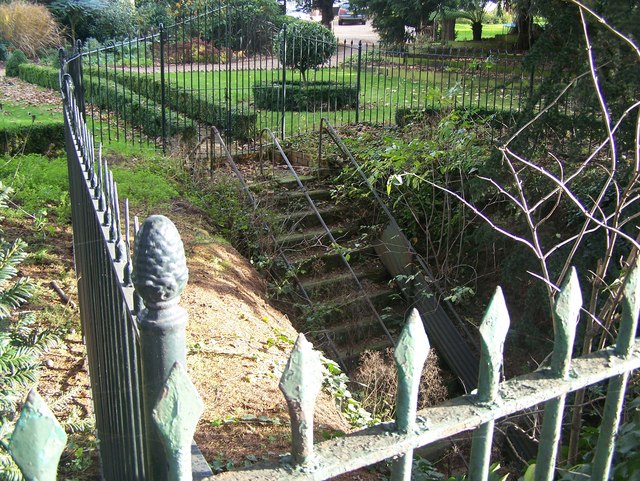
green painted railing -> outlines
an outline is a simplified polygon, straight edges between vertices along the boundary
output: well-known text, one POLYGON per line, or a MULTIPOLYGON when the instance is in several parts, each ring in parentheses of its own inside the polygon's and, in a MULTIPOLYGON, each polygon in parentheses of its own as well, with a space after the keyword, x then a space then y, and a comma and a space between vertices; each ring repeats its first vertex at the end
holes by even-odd
MULTIPOLYGON (((418 311, 413 311, 396 345, 395 357, 398 373, 397 422, 382 424, 314 446, 312 437, 315 400, 322 383, 320 356, 301 334, 296 342, 280 383, 291 417, 292 446, 290 463, 269 467, 254 467, 215 476, 221 480, 250 480, 325 479, 391 458, 395 459, 391 480, 411 480, 411 456, 413 450, 464 431, 475 429, 470 458, 470 479, 488 480, 494 421, 500 418, 546 402, 539 453, 535 473, 536 480, 552 480, 561 427, 560 423, 566 394, 610 378, 609 387, 593 465, 592 480, 607 480, 611 466, 613 447, 629 373, 640 366, 640 343, 635 337, 640 309, 640 265, 636 262, 626 282, 619 334, 615 345, 582 358, 572 359, 571 354, 579 312, 582 301, 576 273, 572 272, 557 298, 554 314, 556 337, 550 367, 500 383, 503 344, 509 327, 509 316, 501 290, 497 289, 481 325, 482 347, 478 391, 422 411, 416 411, 420 375, 430 348, 418 311)), ((171 467, 169 479, 189 479, 177 474, 186 459, 186 449, 202 406, 179 363, 172 368, 153 413, 154 422, 161 428, 168 461, 171 467), (176 399, 192 400, 181 405, 176 399)), ((11 451, 19 462, 21 441, 46 429, 33 415, 32 394, 19 422, 21 436, 12 443, 11 451)))

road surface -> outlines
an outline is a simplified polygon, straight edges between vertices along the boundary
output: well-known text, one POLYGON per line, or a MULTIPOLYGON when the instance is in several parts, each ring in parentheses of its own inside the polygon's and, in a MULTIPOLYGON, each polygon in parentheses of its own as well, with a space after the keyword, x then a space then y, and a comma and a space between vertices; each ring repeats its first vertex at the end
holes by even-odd
POLYGON ((337 16, 332 23, 332 30, 340 42, 345 42, 350 43, 352 40, 355 46, 361 39, 363 43, 371 44, 379 42, 379 37, 372 27, 370 21, 365 25, 355 24, 341 25, 343 26, 338 25, 337 16))

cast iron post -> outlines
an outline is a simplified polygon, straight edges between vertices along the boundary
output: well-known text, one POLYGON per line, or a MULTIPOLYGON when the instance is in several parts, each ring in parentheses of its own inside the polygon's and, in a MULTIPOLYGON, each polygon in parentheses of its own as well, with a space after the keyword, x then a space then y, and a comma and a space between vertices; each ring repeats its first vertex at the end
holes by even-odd
POLYGON ((186 285, 188 276, 183 244, 175 226, 167 217, 154 215, 145 220, 136 236, 133 260, 133 283, 138 294, 142 297, 145 307, 138 316, 142 365, 144 418, 145 416, 145 445, 148 479, 155 481, 168 481, 169 464, 160 435, 152 419, 152 412, 161 395, 164 386, 175 363, 186 366, 185 328, 187 321, 187 312, 178 305, 182 291, 186 285))
POLYGON ((165 86, 165 32, 163 24, 161 22, 159 26, 160 54, 160 65, 161 69, 160 73, 161 87, 161 100, 162 122, 162 144, 163 152, 166 152, 167 141, 166 122, 166 109, 165 86))
POLYGON ((286 22, 283 26, 283 37, 281 49, 282 77, 282 108, 281 131, 281 140, 285 140, 285 127, 286 105, 286 72, 287 50, 287 27, 286 22))
POLYGON ((360 40, 358 44, 358 53, 357 74, 357 78, 356 101, 355 124, 359 123, 359 113, 360 103, 359 99, 361 84, 361 74, 362 52, 362 40, 360 40))

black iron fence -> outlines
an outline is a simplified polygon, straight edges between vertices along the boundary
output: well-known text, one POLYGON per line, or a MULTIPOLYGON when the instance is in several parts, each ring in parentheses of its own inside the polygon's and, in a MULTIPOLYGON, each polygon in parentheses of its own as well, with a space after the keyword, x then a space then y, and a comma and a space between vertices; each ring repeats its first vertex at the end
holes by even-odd
MULTIPOLYGON (((83 335, 86 345, 103 480, 168 480, 168 470, 179 464, 191 479, 192 465, 191 452, 195 451, 193 480, 212 474, 196 447, 191 445, 190 424, 185 420, 186 448, 165 453, 162 431, 167 419, 155 414, 162 411, 166 397, 165 385, 172 377, 185 377, 186 351, 184 335, 187 313, 176 305, 186 281, 186 265, 182 243, 172 223, 160 215, 146 219, 138 233, 137 219, 130 219, 128 202, 120 203, 117 187, 110 170, 85 121, 83 95, 87 77, 83 75, 81 62, 66 61, 62 52, 60 75, 74 237, 74 257, 83 335), (132 234, 136 234, 136 247, 132 256, 132 234)), ((192 403, 199 399, 196 394, 179 392, 192 403)), ((49 458, 43 456, 38 462, 46 464, 49 458)))
MULTIPOLYGON (((411 45, 396 49, 359 42, 334 41, 318 30, 300 28, 300 24, 282 17, 269 19, 249 8, 220 6, 212 10, 180 19, 177 23, 118 42, 113 42, 97 47, 90 40, 77 55, 78 70, 83 71, 88 122, 96 138, 103 142, 117 141, 151 143, 164 148, 178 141, 192 145, 209 134, 212 125, 219 129, 232 153, 257 147, 259 131, 267 127, 283 139, 293 135, 318 129, 323 116, 337 126, 349 123, 403 124, 419 115, 444 109, 466 108, 504 116, 522 111, 535 87, 548 75, 543 65, 525 66, 522 55, 504 51, 491 51, 411 45)), ((562 109, 571 111, 570 102, 564 102, 562 109)), ((541 102, 528 108, 537 110, 541 102)))

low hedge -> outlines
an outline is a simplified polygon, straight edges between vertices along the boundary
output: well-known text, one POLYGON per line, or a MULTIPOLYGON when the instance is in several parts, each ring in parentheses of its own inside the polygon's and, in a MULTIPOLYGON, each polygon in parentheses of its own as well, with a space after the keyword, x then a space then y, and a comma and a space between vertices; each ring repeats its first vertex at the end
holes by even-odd
MULTIPOLYGON (((149 99, 143 98, 113 81, 91 77, 84 75, 85 100, 99 107, 113 112, 132 124, 140 127, 145 134, 151 137, 162 137, 162 110, 161 105, 149 99), (139 101, 132 102, 132 98, 139 101)), ((192 120, 166 110, 166 133, 169 137, 179 135, 185 138, 191 138, 195 136, 198 129, 192 120)))
MULTIPOLYGON (((137 100, 140 96, 111 80, 99 79, 85 74, 83 78, 85 90, 85 99, 101 108, 113 111, 132 124, 140 127, 145 134, 152 137, 160 137, 162 133, 162 110, 159 104, 142 97, 137 102, 131 102, 132 97, 137 100)), ((30 64, 22 64, 20 68, 20 78, 30 83, 56 90, 58 89, 58 69, 30 64)), ((196 127, 192 120, 167 110, 166 114, 167 136, 180 135, 186 139, 196 135, 196 127)))
POLYGON ((28 126, 8 126, 0 128, 0 153, 11 155, 18 153, 33 153, 44 154, 64 148, 64 143, 65 135, 63 122, 55 122, 57 123, 35 124, 28 126))
POLYGON ((42 66, 30 63, 28 64, 21 64, 19 67, 19 76, 23 81, 53 90, 59 90, 59 70, 55 68, 42 66))
MULTIPOLYGON (((357 87, 328 81, 308 82, 292 81, 286 83, 286 93, 284 109, 288 111, 306 111, 352 109, 356 106, 358 91, 357 87)), ((256 84, 252 87, 256 107, 261 109, 278 111, 283 109, 282 101, 283 93, 283 82, 268 83, 256 84)))
MULTIPOLYGON (((214 125, 220 129, 230 132, 233 137, 240 140, 248 140, 255 137, 257 114, 236 109, 230 111, 227 108, 186 90, 174 88, 169 83, 165 89, 165 99, 168 107, 183 114, 188 117, 206 124, 214 125)), ((108 70, 109 77, 137 94, 152 98, 158 102, 162 95, 162 84, 159 79, 144 75, 138 76, 125 71, 108 70)), ((94 76, 99 76, 106 79, 107 71, 94 69, 92 72, 94 76)))

